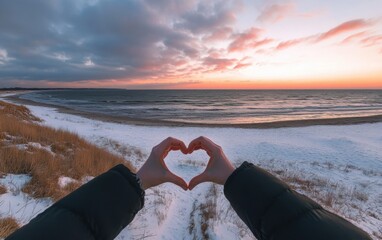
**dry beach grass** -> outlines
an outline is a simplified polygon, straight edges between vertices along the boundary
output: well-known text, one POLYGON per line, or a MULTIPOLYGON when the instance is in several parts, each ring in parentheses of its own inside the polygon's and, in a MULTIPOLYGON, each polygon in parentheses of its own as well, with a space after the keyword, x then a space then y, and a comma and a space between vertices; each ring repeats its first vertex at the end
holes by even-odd
POLYGON ((0 219, 0 237, 5 237, 9 235, 13 232, 19 228, 19 227, 18 223, 12 218, 8 217, 6 218, 4 218, 0 219))
MULTIPOLYGON (((56 201, 76 189, 82 184, 85 177, 99 175, 114 166, 121 163, 132 169, 131 165, 121 157, 110 153, 87 142, 75 134, 64 130, 60 130, 47 127, 40 125, 41 120, 31 114, 28 108, 0 101, 0 175, 9 174, 28 174, 32 179, 23 187, 22 191, 29 194, 35 198, 42 198, 49 197, 56 201), (58 181, 61 176, 69 177, 77 180, 60 188, 58 181)), ((8 218, 1 220, 1 225, 0 229, 9 229, 1 232, 0 236, 5 236, 11 232, 16 228, 14 222, 8 218)), ((4 194, 6 190, 4 186, 0 186, 0 194, 4 194)))

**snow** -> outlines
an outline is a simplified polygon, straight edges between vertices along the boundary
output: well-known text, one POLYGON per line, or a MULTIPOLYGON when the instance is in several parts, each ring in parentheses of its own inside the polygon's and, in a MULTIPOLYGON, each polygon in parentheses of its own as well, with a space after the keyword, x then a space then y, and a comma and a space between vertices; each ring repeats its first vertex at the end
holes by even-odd
POLYGON ((28 145, 34 148, 44 150, 53 155, 55 155, 54 151, 53 153, 50 146, 43 146, 39 143, 33 142, 28 142, 28 145))
POLYGON ((58 185, 62 188, 66 187, 68 184, 77 182, 78 181, 74 179, 69 177, 64 176, 60 176, 62 177, 59 177, 58 181, 58 185))
MULTIPOLYGON (((181 139, 187 144, 193 139, 202 135, 209 137, 223 148, 229 159, 238 167, 243 161, 252 162, 267 169, 284 171, 289 174, 295 174, 304 179, 320 179, 325 181, 322 186, 316 186, 317 192, 327 194, 336 193, 334 203, 330 210, 337 212, 369 233, 382 234, 382 123, 340 126, 316 126, 295 128, 261 129, 180 127, 137 126, 133 125, 103 122, 69 114, 59 113, 56 109, 38 106, 27 106, 34 115, 44 120, 43 124, 77 133, 89 141, 120 154, 118 149, 104 142, 114 142, 122 146, 141 150, 144 157, 149 155, 151 148, 169 136, 181 139)), ((211 182, 198 185, 193 191, 184 191, 178 187, 168 183, 146 191, 145 206, 137 215, 131 224, 122 231, 116 239, 195 239, 203 238, 200 229, 189 230, 192 217, 200 226, 201 213, 197 211, 192 215, 194 205, 198 206, 210 199, 211 182)), ((218 186, 216 198, 216 219, 210 220, 207 232, 211 239, 253 239, 252 234, 233 211, 222 193, 222 187, 218 186)), ((194 176, 202 172, 208 160, 206 153, 199 151, 193 154, 185 156, 172 151, 165 160, 171 170, 188 181, 194 176)), ((145 162, 138 155, 132 152, 125 156, 137 169, 145 162)), ((25 224, 33 215, 28 213, 21 216, 17 214, 17 219, 25 224)), ((316 200, 317 196, 308 191, 298 190, 316 200)), ((10 198, 12 194, 2 194, 0 199, 10 198)), ((7 213, 2 204, 1 208, 2 214, 7 213)), ((43 211, 45 204, 38 208, 43 211)), ((13 201, 20 201, 20 196, 13 201)))
POLYGON ((34 217, 39 213, 43 211, 53 203, 48 199, 35 199, 24 193, 21 190, 26 183, 30 181, 30 176, 23 174, 5 174, 0 179, 0 185, 4 186, 8 189, 6 193, 0 195, 0 217, 4 218, 7 217, 12 217, 16 219, 20 224, 26 224, 34 217))

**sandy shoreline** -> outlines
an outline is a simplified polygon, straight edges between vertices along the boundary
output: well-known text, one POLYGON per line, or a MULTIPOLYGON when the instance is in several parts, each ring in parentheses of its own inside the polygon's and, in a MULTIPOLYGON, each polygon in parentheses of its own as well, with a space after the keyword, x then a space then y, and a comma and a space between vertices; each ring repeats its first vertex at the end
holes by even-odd
POLYGON ((299 127, 303 127, 321 125, 349 125, 382 122, 382 115, 378 115, 355 117, 328 118, 322 119, 313 119, 291 120, 272 122, 238 124, 218 124, 188 123, 172 121, 167 121, 143 119, 137 119, 121 116, 111 116, 99 113, 93 113, 76 110, 65 107, 44 103, 40 103, 20 98, 19 95, 26 93, 24 92, 15 92, 17 93, 4 97, 4 98, 20 104, 50 107, 57 109, 59 113, 64 113, 76 115, 95 120, 114 123, 119 123, 143 126, 156 126, 179 127, 198 127, 221 128, 246 128, 263 129, 278 128, 299 127))

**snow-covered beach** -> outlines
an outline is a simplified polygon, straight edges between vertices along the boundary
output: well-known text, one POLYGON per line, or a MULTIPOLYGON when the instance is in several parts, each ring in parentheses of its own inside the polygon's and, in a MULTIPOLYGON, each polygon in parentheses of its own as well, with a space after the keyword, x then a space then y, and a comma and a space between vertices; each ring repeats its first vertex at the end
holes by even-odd
MULTIPOLYGON (((238 167, 243 161, 252 162, 265 168, 285 179, 296 189, 323 204, 329 209, 343 216, 372 235, 376 239, 382 238, 382 123, 365 124, 341 126, 315 126, 295 128, 260 129, 192 127, 142 126, 105 122, 65 113, 61 113, 55 108, 31 105, 27 105, 34 115, 44 120, 44 125, 75 132, 88 141, 122 155, 138 169, 143 163, 151 148, 167 137, 172 136, 182 140, 187 144, 193 139, 201 135, 207 136, 223 147, 228 158, 238 167)), ((117 239, 203 239, 203 233, 200 224, 204 220, 209 224, 206 232, 211 239, 253 239, 253 235, 230 208, 223 194, 223 187, 206 183, 198 186, 192 191, 185 191, 171 184, 166 184, 147 191, 144 208, 129 226, 121 232, 117 239), (212 208, 215 215, 206 219, 202 219, 205 205, 212 208)), ((188 181, 203 170, 208 160, 206 153, 200 152, 185 156, 173 151, 165 160, 171 170, 188 181)), ((15 217, 22 223, 27 222, 30 218, 49 205, 49 200, 44 200, 30 207, 28 211, 20 210, 29 208, 21 203, 16 206, 11 205, 14 199, 9 196, 0 196, 0 211, 2 215, 24 212, 15 217)), ((23 199, 28 198, 21 193, 19 197, 23 199)))

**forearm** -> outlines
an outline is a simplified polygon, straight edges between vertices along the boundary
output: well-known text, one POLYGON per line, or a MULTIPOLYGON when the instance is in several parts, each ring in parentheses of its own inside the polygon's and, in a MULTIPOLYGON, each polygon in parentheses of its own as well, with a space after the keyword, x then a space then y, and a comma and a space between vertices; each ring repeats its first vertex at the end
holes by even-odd
POLYGON ((143 207, 143 202, 144 192, 139 186, 134 175, 127 168, 122 165, 118 165, 107 172, 97 177, 62 199, 53 205, 26 225, 10 236, 9 239, 114 239, 123 228, 132 221, 137 212, 143 207))
POLYGON ((251 230, 258 239, 355 239, 370 239, 367 234, 344 219, 323 209, 321 206, 312 200, 292 190, 284 183, 264 170, 249 163, 243 163, 228 179, 225 185, 224 192, 232 206, 239 216, 251 230))

